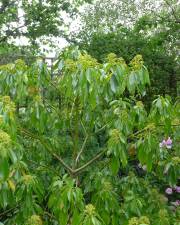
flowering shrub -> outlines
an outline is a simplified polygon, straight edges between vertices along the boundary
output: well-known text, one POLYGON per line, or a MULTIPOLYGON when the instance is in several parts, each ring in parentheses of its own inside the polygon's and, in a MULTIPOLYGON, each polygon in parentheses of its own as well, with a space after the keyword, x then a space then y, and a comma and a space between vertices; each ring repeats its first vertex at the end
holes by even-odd
POLYGON ((39 225, 43 224, 56 225, 146 225, 178 225, 180 213, 179 208, 179 180, 180 176, 179 137, 179 125, 180 105, 178 100, 174 104, 168 96, 164 97, 160 96, 153 101, 150 109, 143 101, 147 88, 150 84, 148 72, 140 55, 136 56, 128 66, 122 58, 117 58, 115 54, 110 54, 104 64, 100 64, 90 56, 75 49, 71 51, 65 51, 54 66, 56 76, 52 77, 45 64, 39 61, 28 67, 22 60, 0 67, 0 191, 0 224, 10 225, 15 224, 39 225))

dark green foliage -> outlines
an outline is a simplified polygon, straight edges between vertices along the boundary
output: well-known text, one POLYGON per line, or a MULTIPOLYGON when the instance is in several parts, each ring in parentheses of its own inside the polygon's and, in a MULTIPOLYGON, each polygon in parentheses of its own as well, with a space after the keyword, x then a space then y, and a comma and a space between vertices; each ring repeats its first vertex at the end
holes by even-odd
POLYGON ((144 62, 148 69, 150 74, 151 82, 152 86, 148 93, 151 96, 162 94, 162 95, 167 94, 177 97, 177 80, 179 76, 177 60, 176 62, 174 55, 169 55, 167 51, 166 46, 164 46, 165 40, 161 38, 161 34, 158 34, 157 37, 147 37, 140 33, 135 30, 132 30, 123 28, 115 32, 104 34, 102 33, 93 35, 90 43, 86 45, 82 45, 82 48, 86 49, 89 54, 90 54, 101 62, 104 61, 110 51, 111 52, 115 53, 117 56, 122 57, 129 63, 134 55, 139 54, 143 55, 144 62))

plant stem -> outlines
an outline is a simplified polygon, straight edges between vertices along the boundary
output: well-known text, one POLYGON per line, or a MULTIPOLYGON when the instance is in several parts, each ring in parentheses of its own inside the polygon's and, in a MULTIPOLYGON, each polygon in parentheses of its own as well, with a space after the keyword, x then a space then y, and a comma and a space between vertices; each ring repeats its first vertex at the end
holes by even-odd
POLYGON ((82 166, 78 168, 73 172, 78 173, 80 172, 93 163, 103 155, 107 150, 108 149, 105 149, 100 152, 90 160, 82 166))

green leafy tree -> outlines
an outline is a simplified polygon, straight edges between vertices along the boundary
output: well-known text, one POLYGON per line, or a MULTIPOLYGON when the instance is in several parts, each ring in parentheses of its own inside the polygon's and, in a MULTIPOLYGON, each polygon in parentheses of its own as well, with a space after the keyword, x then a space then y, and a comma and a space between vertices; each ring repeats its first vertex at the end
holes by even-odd
POLYGON ((174 97, 176 97, 179 91, 179 62, 178 58, 179 22, 178 16, 179 12, 178 1, 162 1, 160 0, 155 2, 150 0, 148 1, 138 1, 138 3, 129 1, 115 1, 111 2, 107 1, 96 1, 92 6, 88 6, 82 16, 82 25, 80 31, 72 35, 73 40, 79 40, 80 48, 84 49, 91 55, 101 62, 105 60, 110 51, 114 53, 118 56, 123 57, 128 62, 137 54, 141 54, 149 71, 152 85, 149 91, 149 97, 152 99, 153 94, 169 94, 174 97))
POLYGON ((101 62, 105 61, 106 58, 109 52, 114 52, 118 56, 123 56, 127 62, 130 62, 131 58, 138 53, 142 54, 145 62, 145 64, 148 68, 150 74, 152 87, 148 91, 150 100, 155 95, 162 94, 160 95, 168 94, 174 97, 176 97, 178 93, 178 74, 179 76, 178 67, 179 69, 178 63, 175 59, 175 55, 169 55, 165 46, 163 46, 165 40, 163 34, 158 34, 157 36, 150 38, 140 34, 134 30, 130 30, 123 28, 115 32, 106 34, 100 33, 101 34, 96 34, 92 37, 91 42, 87 45, 83 45, 82 48, 86 49, 88 53, 97 59, 101 62))
MULTIPOLYGON (((81 0, 66 1, 62 0, 47 0, 49 1, 41 0, 35 0, 31 1, 23 0, 18 1, 14 0, 2 0, 0 3, 0 53, 3 53, 4 48, 9 51, 10 45, 13 47, 17 45, 16 38, 20 38, 21 42, 25 42, 23 46, 30 46, 31 52, 36 50, 42 43, 47 44, 53 45, 52 37, 63 37, 67 37, 68 23, 63 15, 66 15, 66 18, 75 18, 78 11, 78 7, 87 1, 81 0), (28 40, 28 44, 26 43, 28 40), (6 45, 8 45, 6 49, 6 45)), ((25 50, 21 48, 22 52, 25 50)), ((12 52, 15 50, 13 48, 12 52)))
POLYGON ((23 61, 19 60, 12 64, 0 66, 0 174, 0 222, 6 225, 37 224, 84 225, 167 224, 178 224, 179 211, 177 206, 170 205, 176 200, 178 191, 179 165, 180 161, 178 144, 179 140, 179 103, 172 104, 170 97, 165 98, 160 96, 152 102, 151 110, 146 110, 141 100, 146 91, 146 87, 150 84, 148 72, 141 55, 136 55, 128 66, 122 58, 118 58, 113 54, 109 54, 106 63, 102 64, 95 59, 86 54, 74 49, 62 54, 56 64, 55 69, 58 75, 51 78, 46 66, 40 60, 31 66, 27 66, 23 61))

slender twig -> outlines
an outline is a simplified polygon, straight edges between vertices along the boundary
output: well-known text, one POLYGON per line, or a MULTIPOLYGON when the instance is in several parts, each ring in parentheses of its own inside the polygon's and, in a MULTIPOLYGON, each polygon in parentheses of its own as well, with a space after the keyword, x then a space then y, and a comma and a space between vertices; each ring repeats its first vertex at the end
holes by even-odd
POLYGON ((75 166, 76 165, 77 166, 79 159, 81 155, 84 150, 88 139, 88 135, 85 127, 82 121, 80 121, 82 127, 86 136, 83 143, 81 148, 76 158, 75 166))
POLYGON ((145 131, 149 129, 146 127, 142 129, 137 131, 137 132, 134 133, 129 135, 128 137, 131 138, 131 137, 135 137, 145 131))
POLYGON ((76 165, 77 165, 80 157, 85 148, 88 138, 88 134, 86 137, 87 138, 85 138, 80 151, 79 152, 76 158, 75 166, 76 165))
POLYGON ((108 122, 103 126, 97 130, 96 129, 95 134, 97 134, 103 130, 110 124, 112 124, 110 123, 114 120, 111 120, 108 122))
POLYGON ((26 135, 30 137, 40 141, 42 145, 46 148, 51 155, 58 160, 71 175, 74 174, 76 174, 80 172, 93 163, 103 155, 107 150, 108 149, 103 150, 96 155, 90 160, 82 166, 74 170, 65 163, 62 158, 52 151, 52 150, 48 144, 38 136, 35 135, 23 128, 21 128, 21 131, 26 135))
POLYGON ((49 145, 40 137, 36 135, 35 135, 23 128, 20 128, 21 132, 22 132, 26 135, 30 137, 39 141, 40 141, 40 142, 51 155, 59 161, 70 174, 73 174, 74 172, 74 170, 65 163, 63 159, 54 152, 53 151, 49 145))
POLYGON ((44 214, 48 216, 52 219, 52 218, 55 219, 55 216, 52 214, 46 211, 44 211, 44 214))
POLYGON ((36 162, 32 160, 27 159, 27 160, 37 166, 43 167, 48 169, 49 170, 53 170, 54 173, 58 175, 56 176, 60 176, 60 175, 55 169, 51 168, 46 165, 43 165, 36 162))
POLYGON ((81 125, 83 129, 86 136, 87 136, 87 131, 81 119, 80 123, 81 121, 81 125))
POLYGON ((105 124, 103 127, 99 128, 96 132, 95 130, 95 134, 99 133, 100 132, 106 128, 108 124, 109 123, 105 124))
POLYGON ((103 150, 96 155, 90 160, 82 166, 78 168, 73 172, 78 173, 80 172, 93 163, 103 155, 107 150, 108 149, 105 149, 103 150))
POLYGON ((178 22, 179 23, 180 22, 178 18, 177 17, 175 10, 171 4, 172 3, 168 2, 168 0, 164 0, 167 5, 168 5, 171 10, 172 14, 174 17, 177 23, 178 22))
MULTIPOLYGON (((171 124, 171 126, 177 127, 175 126, 180 126, 180 122, 179 124, 171 124)), ((163 124, 157 124, 157 126, 166 126, 163 124)))
POLYGON ((44 98, 45 103, 46 103, 55 111, 57 115, 61 117, 61 115, 59 111, 58 111, 56 107, 55 107, 51 104, 44 98))
POLYGON ((18 205, 14 207, 6 210, 4 212, 0 213, 0 217, 1 217, 11 212, 19 207, 19 205, 18 205))
MULTIPOLYGON (((40 137, 35 135, 23 128, 19 129, 28 136, 35 139, 40 141, 42 145, 46 148, 51 155, 58 160, 71 175, 74 175, 82 171, 93 163, 101 157, 107 150, 108 149, 105 149, 96 154, 95 156, 83 165, 80 167, 76 169, 73 169, 66 164, 61 157, 54 153, 50 146, 40 137)), ((150 127, 146 127, 134 133, 129 135, 129 137, 134 137, 145 131, 150 129, 150 127)), ((77 163, 79 159, 79 158, 83 151, 85 147, 85 145, 87 141, 88 136, 87 135, 84 141, 81 149, 76 159, 77 163)), ((102 128, 105 128, 106 125, 103 126, 103 127, 99 129, 100 130, 102 130, 102 128)), ((165 126, 162 124, 160 124, 160 126, 165 126)), ((177 126, 179 125, 174 125, 177 126)))

